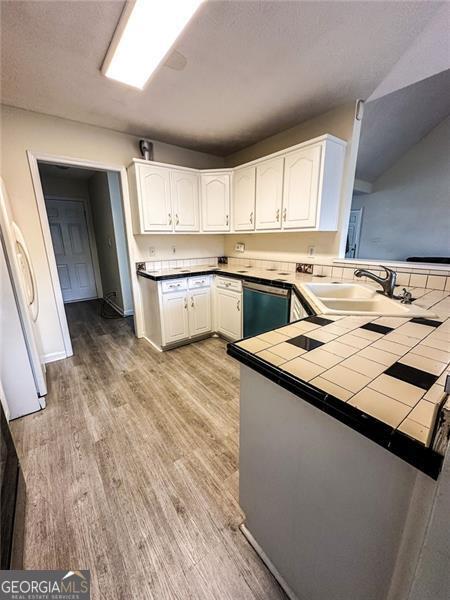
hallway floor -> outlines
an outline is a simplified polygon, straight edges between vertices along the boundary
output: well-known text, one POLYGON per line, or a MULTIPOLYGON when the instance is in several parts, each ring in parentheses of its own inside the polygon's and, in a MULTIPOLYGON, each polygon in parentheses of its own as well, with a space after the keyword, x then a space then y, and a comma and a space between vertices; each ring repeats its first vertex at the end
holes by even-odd
POLYGON ((239 366, 225 354, 225 341, 213 338, 161 354, 133 336, 130 319, 104 320, 98 314, 98 301, 66 305, 74 352, 71 358, 48 365, 49 391, 46 410, 13 422, 12 429, 25 474, 28 497, 25 549, 25 569, 91 569, 92 600, 191 599, 196 600, 285 599, 281 589, 237 528, 244 518, 238 504, 238 444, 239 366))

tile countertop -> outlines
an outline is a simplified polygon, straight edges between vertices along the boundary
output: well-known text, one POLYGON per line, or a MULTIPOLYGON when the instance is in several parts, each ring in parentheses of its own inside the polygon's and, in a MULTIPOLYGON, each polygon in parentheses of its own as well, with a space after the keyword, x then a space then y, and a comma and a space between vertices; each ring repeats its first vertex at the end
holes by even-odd
MULTIPOLYGON (((443 458, 431 449, 436 434, 437 418, 447 399, 444 389, 444 385, 450 362, 450 297, 449 292, 419 288, 409 288, 418 306, 431 310, 439 317, 435 319, 414 319, 402 317, 315 315, 269 332, 228 345, 227 353, 318 406, 433 476, 437 476, 443 458)), ((319 278, 309 274, 292 273, 243 267, 200 265, 195 267, 152 272, 138 272, 142 276, 157 280, 201 274, 218 274, 291 286, 301 293, 301 284, 312 281, 329 282, 336 278, 319 278)), ((450 401, 444 408, 450 410, 450 401)))

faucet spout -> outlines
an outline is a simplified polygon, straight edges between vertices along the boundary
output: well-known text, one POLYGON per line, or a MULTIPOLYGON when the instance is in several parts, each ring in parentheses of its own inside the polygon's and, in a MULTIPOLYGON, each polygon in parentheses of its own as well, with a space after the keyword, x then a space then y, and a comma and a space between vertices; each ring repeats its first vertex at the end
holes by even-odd
POLYGON ((370 271, 363 269, 356 269, 354 272, 355 277, 359 278, 364 276, 370 279, 379 284, 383 290, 379 292, 391 298, 394 296, 394 291, 396 283, 397 276, 396 272, 380 264, 380 266, 386 273, 385 277, 381 277, 370 271))

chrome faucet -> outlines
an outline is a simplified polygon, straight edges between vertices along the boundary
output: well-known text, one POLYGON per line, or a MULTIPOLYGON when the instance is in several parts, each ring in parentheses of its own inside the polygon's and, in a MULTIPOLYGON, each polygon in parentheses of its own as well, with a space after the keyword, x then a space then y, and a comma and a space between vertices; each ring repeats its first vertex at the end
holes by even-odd
POLYGON ((364 276, 372 280, 380 285, 384 289, 378 292, 392 298, 394 297, 394 291, 396 283, 397 276, 396 272, 382 265, 379 266, 386 272, 386 277, 380 277, 373 273, 369 271, 362 269, 355 269, 354 274, 357 278, 364 276))

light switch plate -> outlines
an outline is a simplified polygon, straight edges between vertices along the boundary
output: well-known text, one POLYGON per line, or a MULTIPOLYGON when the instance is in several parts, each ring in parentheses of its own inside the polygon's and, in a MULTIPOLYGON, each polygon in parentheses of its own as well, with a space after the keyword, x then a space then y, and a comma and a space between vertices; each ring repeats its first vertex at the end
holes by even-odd
POLYGON ((242 252, 242 254, 245 250, 245 244, 243 243, 236 243, 235 246, 235 251, 238 252, 242 252))

